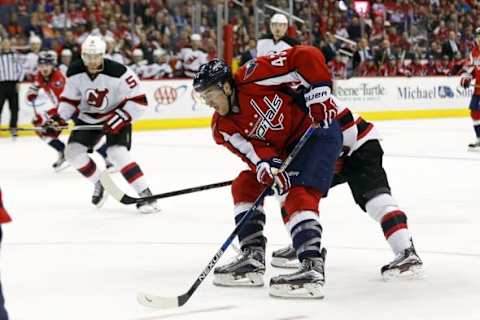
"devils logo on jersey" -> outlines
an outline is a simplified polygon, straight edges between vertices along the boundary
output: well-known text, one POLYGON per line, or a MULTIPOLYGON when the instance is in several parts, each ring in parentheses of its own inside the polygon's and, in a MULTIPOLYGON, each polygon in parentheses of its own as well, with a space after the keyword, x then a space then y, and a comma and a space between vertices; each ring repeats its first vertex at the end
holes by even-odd
POLYGON ((99 109, 103 109, 107 107, 108 105, 108 100, 107 95, 109 91, 106 87, 105 89, 101 90, 97 89, 89 89, 86 91, 87 103, 89 105, 93 107, 95 107, 99 109))
POLYGON ((251 134, 255 137, 264 140, 266 135, 270 129, 275 131, 284 129, 283 121, 285 116, 279 112, 282 106, 283 102, 281 98, 277 95, 275 95, 272 101, 267 98, 269 97, 264 97, 263 100, 267 108, 264 112, 254 99, 250 100, 250 104, 255 110, 259 117, 259 119, 254 128, 251 134))

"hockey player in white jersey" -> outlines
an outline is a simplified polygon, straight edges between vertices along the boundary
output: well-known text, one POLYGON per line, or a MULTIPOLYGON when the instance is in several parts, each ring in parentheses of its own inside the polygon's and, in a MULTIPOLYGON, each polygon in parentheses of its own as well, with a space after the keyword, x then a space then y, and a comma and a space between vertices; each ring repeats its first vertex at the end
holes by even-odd
POLYGON ((201 65, 208 62, 208 56, 206 52, 201 48, 201 36, 198 34, 192 34, 191 39, 191 47, 186 47, 181 49, 178 55, 178 61, 175 67, 178 70, 182 70, 184 75, 188 77, 194 78, 199 69, 201 65))
MULTIPOLYGON (((146 95, 138 78, 128 67, 108 59, 104 59, 106 43, 98 36, 89 35, 81 46, 81 59, 72 63, 67 72, 67 78, 65 87, 60 99, 58 114, 52 116, 47 123, 47 128, 54 128, 63 125, 78 112, 78 117, 73 121, 78 125, 103 125, 103 130, 72 131, 66 149, 66 158, 77 170, 94 184, 94 191, 91 202, 99 208, 107 196, 99 180, 100 173, 95 162, 90 158, 87 152, 92 147, 105 135, 107 142, 107 156, 115 165, 133 188, 142 197, 148 196, 152 194, 140 167, 130 156, 132 122, 140 118, 148 106, 146 95)), ((159 211, 158 204, 154 201, 138 203, 137 208, 143 213, 151 213, 159 211)))
POLYGON ((173 70, 168 61, 168 57, 166 51, 160 48, 154 50, 153 53, 154 63, 146 66, 143 70, 143 79, 154 80, 162 79, 167 78, 173 78, 173 70))
MULTIPOLYGON (((401 278, 413 279, 422 277, 424 272, 422 261, 416 252, 410 232, 407 225, 407 216, 400 208, 397 202, 392 196, 386 173, 382 165, 383 151, 379 141, 380 136, 373 124, 366 121, 354 114, 339 101, 335 99, 338 110, 337 120, 342 128, 343 138, 343 151, 341 156, 337 161, 336 173, 332 183, 332 187, 346 182, 349 186, 355 201, 362 210, 379 223, 385 237, 395 256, 394 260, 381 268, 381 274, 386 281, 401 278)), ((276 267, 293 268, 299 266, 294 248, 290 246, 273 252, 271 264, 276 267)), ((299 95, 296 99, 300 99, 304 95, 299 95)))
POLYGON ((30 52, 24 55, 23 60, 24 58, 23 69, 25 75, 25 79, 30 81, 34 78, 37 71, 38 61, 40 51, 42 46, 42 42, 40 38, 36 35, 32 35, 29 39, 30 48, 30 52))
POLYGON ((143 79, 144 68, 145 69, 147 65, 147 60, 144 59, 144 55, 142 50, 137 48, 138 49, 134 49, 132 53, 132 57, 133 61, 131 65, 129 66, 136 75, 141 79, 143 79))
POLYGON ((58 68, 65 77, 67 72, 67 71, 72 59, 72 51, 69 49, 63 49, 61 52, 61 56, 60 60, 61 60, 58 68))
POLYGON ((262 56, 272 54, 274 54, 292 47, 296 45, 300 45, 298 41, 292 38, 287 35, 288 23, 287 17, 282 14, 275 14, 271 17, 270 24, 270 33, 261 37, 257 42, 257 51, 256 49, 257 56, 262 56))

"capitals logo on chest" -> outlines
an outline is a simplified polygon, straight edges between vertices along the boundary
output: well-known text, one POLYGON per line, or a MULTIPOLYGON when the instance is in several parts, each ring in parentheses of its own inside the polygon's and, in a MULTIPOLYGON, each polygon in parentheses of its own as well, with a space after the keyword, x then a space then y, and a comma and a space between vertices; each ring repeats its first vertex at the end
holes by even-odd
POLYGON ((87 89, 85 95, 87 99, 87 104, 92 107, 94 107, 100 109, 105 109, 108 105, 108 99, 107 95, 109 91, 106 87, 105 89, 87 89))
POLYGON ((262 140, 264 140, 269 130, 278 131, 284 129, 283 121, 285 116, 279 112, 283 104, 283 100, 276 94, 272 100, 267 97, 263 97, 263 101, 267 109, 263 110, 254 99, 250 100, 250 104, 255 110, 259 118, 255 126, 250 135, 262 140))

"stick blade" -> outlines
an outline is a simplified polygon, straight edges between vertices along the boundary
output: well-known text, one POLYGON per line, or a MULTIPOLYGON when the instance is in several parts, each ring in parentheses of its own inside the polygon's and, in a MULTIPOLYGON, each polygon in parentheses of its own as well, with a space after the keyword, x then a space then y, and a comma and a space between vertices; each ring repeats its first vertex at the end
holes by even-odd
POLYGON ((177 308, 180 307, 179 301, 178 297, 162 297, 148 294, 144 293, 139 293, 137 297, 137 300, 141 305, 152 308, 165 309, 177 308))
POLYGON ((113 180, 110 174, 107 170, 106 170, 101 173, 100 178, 101 183, 107 192, 111 195, 118 201, 125 204, 130 204, 135 203, 135 199, 127 195, 119 188, 118 187, 113 180))

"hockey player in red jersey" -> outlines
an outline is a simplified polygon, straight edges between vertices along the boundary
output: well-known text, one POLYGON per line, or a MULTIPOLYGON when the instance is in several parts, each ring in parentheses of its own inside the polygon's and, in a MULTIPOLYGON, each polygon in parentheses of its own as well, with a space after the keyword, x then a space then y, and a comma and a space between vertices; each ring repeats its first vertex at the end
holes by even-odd
MULTIPOLYGON (((45 124, 45 122, 49 115, 54 113, 58 103, 58 99, 65 85, 65 78, 61 72, 55 67, 57 62, 56 52, 52 51, 42 51, 39 53, 38 64, 38 71, 34 76, 34 80, 27 92, 27 100, 32 103, 35 116, 32 122, 34 126, 39 127, 45 124), (51 105, 45 112, 39 112, 35 103, 41 88, 48 95, 48 100, 51 105)), ((64 154, 65 144, 57 137, 60 135, 60 131, 51 131, 47 132, 41 131, 37 133, 47 144, 57 151, 58 155, 58 159, 51 165, 55 170, 59 170, 65 163, 65 158, 64 154)))
POLYGON ((474 92, 471 99, 469 107, 475 133, 476 137, 476 141, 468 145, 469 151, 480 151, 480 27, 475 30, 476 36, 475 45, 470 55, 469 63, 464 67, 465 71, 461 76, 460 84, 465 88, 468 88, 470 85, 472 80, 475 79, 474 92))
MULTIPOLYGON (((38 72, 35 74, 34 79, 27 92, 27 100, 31 102, 34 112, 34 117, 32 124, 37 127, 44 126, 48 118, 56 113, 60 96, 64 89, 65 83, 65 77, 57 67, 57 57, 55 51, 42 51, 39 53, 38 66, 38 72), (35 103, 38 97, 40 89, 44 91, 50 104, 46 111, 39 111, 35 103)), ((65 152, 65 144, 58 138, 62 130, 49 130, 47 131, 41 131, 37 132, 40 138, 46 142, 50 146, 58 152, 58 159, 51 165, 56 172, 66 166, 65 152)), ((111 165, 106 158, 106 146, 105 144, 96 150, 105 159, 107 166, 111 165)))
MULTIPOLYGON (((94 184, 94 191, 91 202, 98 207, 102 205, 106 196, 105 191, 100 182, 100 171, 93 159, 88 156, 88 152, 104 135, 106 139, 108 157, 140 196, 144 197, 152 194, 142 171, 137 163, 130 157, 132 122, 140 118, 148 106, 145 92, 138 78, 131 69, 120 63, 104 58, 106 45, 100 36, 89 35, 81 46, 81 59, 71 64, 68 69, 65 88, 61 95, 57 114, 53 115, 46 124, 47 128, 55 128, 63 125, 76 114, 79 114, 73 121, 78 125, 102 125, 104 130, 72 131, 66 149, 66 158, 79 172, 94 184)), ((156 201, 147 201, 136 204, 141 213, 152 213, 160 210, 156 201)))
MULTIPOLYGON (((342 137, 339 126, 335 119, 337 111, 331 95, 331 77, 322 54, 316 47, 297 46, 277 54, 260 57, 242 66, 233 77, 229 68, 222 60, 215 59, 202 66, 194 79, 194 88, 211 108, 216 109, 212 121, 212 131, 216 143, 224 146, 237 155, 249 166, 249 170, 242 171, 232 184, 235 218, 236 224, 245 215, 265 186, 271 186, 275 193, 283 195, 285 212, 283 220, 290 232, 295 250, 301 265, 295 273, 273 277, 270 282, 270 294, 274 296, 316 298, 323 298, 325 249, 321 249, 322 228, 319 221, 319 203, 321 198, 326 196, 333 177, 335 162, 341 151, 342 137), (286 171, 279 173, 276 170, 306 130, 312 125, 312 120, 320 125, 286 171), (299 83, 306 88, 305 96, 308 112, 298 105, 288 93, 290 83, 299 83)), ((246 225, 238 234, 242 253, 231 262, 214 270, 214 284, 224 286, 262 286, 265 269, 265 251, 266 239, 263 234, 265 215, 260 205, 246 225)))

